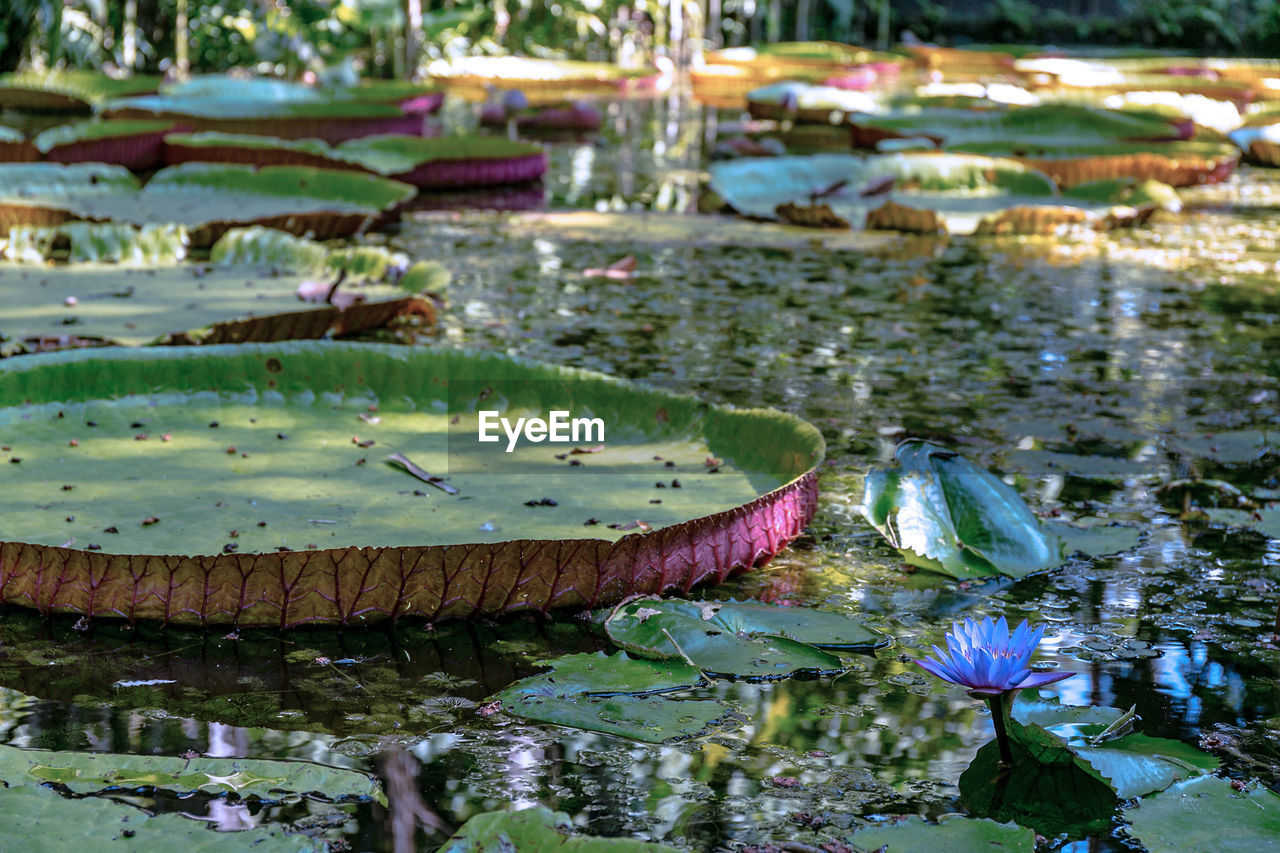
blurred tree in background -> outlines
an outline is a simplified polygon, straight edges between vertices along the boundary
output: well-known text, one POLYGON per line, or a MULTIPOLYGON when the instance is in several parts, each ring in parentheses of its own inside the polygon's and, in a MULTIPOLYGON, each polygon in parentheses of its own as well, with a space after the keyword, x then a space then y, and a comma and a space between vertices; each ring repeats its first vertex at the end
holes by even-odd
POLYGON ((688 42, 693 49, 792 39, 826 39, 880 47, 904 37, 947 43, 1021 43, 1155 48, 1206 53, 1280 55, 1280 0, 821 0, 338 0, 4 0, 0 5, 0 71, 20 67, 98 67, 121 72, 215 72, 237 67, 290 76, 301 74, 403 76, 416 70, 420 60, 450 55, 511 53, 599 60, 642 60, 655 52, 675 55, 688 42))

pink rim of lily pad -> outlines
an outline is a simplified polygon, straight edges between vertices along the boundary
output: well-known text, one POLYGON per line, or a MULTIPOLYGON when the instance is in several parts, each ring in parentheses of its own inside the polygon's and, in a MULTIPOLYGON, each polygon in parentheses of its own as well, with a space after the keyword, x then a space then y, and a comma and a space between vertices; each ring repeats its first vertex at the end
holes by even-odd
POLYGON ((144 110, 122 109, 109 113, 111 118, 163 118, 181 122, 196 132, 212 131, 277 137, 283 139, 320 139, 331 144, 368 136, 389 134, 404 135, 423 135, 424 116, 418 113, 381 117, 363 117, 339 119, 301 118, 235 118, 219 119, 178 114, 156 113, 144 110))
POLYGON ((406 172, 389 176, 394 179, 425 189, 473 187, 486 187, 526 183, 537 180, 545 174, 548 161, 545 151, 532 154, 503 158, 444 159, 428 161, 406 172))
POLYGON ((46 153, 44 159, 51 162, 69 163, 100 162, 124 166, 132 171, 146 171, 160 167, 164 161, 164 138, 167 133, 175 132, 175 128, 171 127, 157 131, 91 140, 80 140, 52 147, 46 153))

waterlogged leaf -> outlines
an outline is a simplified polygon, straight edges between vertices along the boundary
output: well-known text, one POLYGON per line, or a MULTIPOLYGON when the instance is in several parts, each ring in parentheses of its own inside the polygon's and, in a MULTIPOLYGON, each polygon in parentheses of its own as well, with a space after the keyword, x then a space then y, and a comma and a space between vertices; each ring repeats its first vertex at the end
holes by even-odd
POLYGON ((691 398, 644 389, 595 374, 518 362, 496 355, 369 345, 293 342, 288 344, 66 352, 0 361, 0 435, 22 461, 5 471, 12 487, 0 494, 6 541, 0 599, 129 618, 287 626, 312 621, 361 622, 395 614, 440 619, 528 609, 605 605, 629 595, 683 588, 758 564, 799 534, 814 510, 821 437, 814 428, 780 412, 716 409, 691 398), (603 451, 569 459, 572 440, 556 446, 521 439, 513 447, 479 441, 477 408, 484 404, 513 422, 561 409, 607 424, 603 451), (444 495, 383 460, 397 453, 459 490, 444 495), (59 560, 66 582, 34 601, 27 593, 50 559, 59 560), (704 463, 709 455, 723 460, 714 474, 704 463), (654 488, 677 477, 682 488, 654 488))
MULTIPOLYGON (((779 636, 821 648, 854 651, 870 651, 888 644, 890 639, 846 616, 809 607, 787 607, 752 601, 688 601, 676 599, 660 600, 638 600, 615 609, 608 621, 611 636, 644 646, 642 626, 648 623, 649 611, 655 610, 704 622, 703 628, 725 631, 740 636, 758 635, 779 636)), ((648 646, 655 654, 669 643, 655 642, 648 646)))
POLYGON ((1280 796, 1263 786, 1255 785, 1244 791, 1236 791, 1229 780, 1209 775, 1181 782, 1154 796, 1144 798, 1122 813, 1129 825, 1125 831, 1151 853, 1181 853, 1192 850, 1211 850, 1215 853, 1259 853, 1280 848, 1280 796))
POLYGON ((998 744, 992 742, 982 746, 959 778, 960 802, 970 814, 1001 822, 1011 821, 1049 837, 1065 833, 1070 839, 1109 833, 1117 804, 1114 791, 1093 773, 1069 761, 1064 763, 1041 763, 1017 741, 1012 746, 1015 760, 1012 769, 1006 770, 1001 766, 998 744))
POLYGON ((692 689, 705 683, 700 670, 683 662, 641 660, 619 653, 611 657, 602 653, 573 655, 550 661, 551 671, 522 680, 498 694, 504 711, 529 719, 657 743, 676 737, 692 737, 701 733, 731 710, 718 701, 667 698, 659 694, 692 689))
POLYGON ((568 815, 552 811, 540 805, 530 809, 482 813, 472 817, 440 848, 439 853, 558 853, 677 853, 674 847, 632 839, 572 835, 573 823, 568 815))
MULTIPOLYGON (((687 660, 708 674, 759 679, 776 679, 803 673, 827 673, 842 670, 840 659, 804 642, 768 633, 772 627, 784 630, 797 624, 790 619, 767 613, 767 606, 741 608, 729 603, 641 599, 615 608, 604 624, 610 639, 622 648, 644 657, 687 660)), ((861 643, 863 648, 872 648, 884 640, 851 620, 836 616, 811 632, 835 640, 837 646, 846 647, 848 642, 861 643), (836 619, 847 624, 832 625, 836 619), (831 637, 830 630, 841 632, 831 637)))
POLYGON ((874 527, 912 562, 961 578, 986 576, 998 573, 1017 578, 1062 564, 1065 544, 1031 512, 1014 490, 990 473, 951 452, 923 441, 906 441, 894 452, 899 468, 873 471, 867 475, 861 511, 874 527))
POLYGON ((378 780, 364 773, 305 762, 239 758, 183 758, 166 756, 31 750, 0 745, 0 780, 11 786, 52 782, 79 794, 99 792, 108 788, 157 788, 184 794, 198 791, 210 794, 227 794, 264 799, 278 799, 282 793, 317 793, 328 799, 370 799, 387 804, 378 780))
POLYGON ((1137 546, 1143 539, 1145 534, 1141 528, 1114 522, 1107 522, 1101 519, 1066 522, 1053 520, 1044 522, 1045 529, 1063 541, 1065 554, 1081 553, 1091 557, 1108 556, 1125 552, 1137 546))
POLYGON ((299 834, 287 835, 277 827, 260 827, 236 832, 217 832, 206 822, 171 813, 153 816, 142 810, 112 799, 93 797, 70 799, 47 787, 25 784, 0 791, 0 837, 25 853, 65 853, 72 850, 129 850, 145 853, 160 851, 182 851, 188 853, 323 853, 330 848, 322 841, 299 834))
POLYGON ((887 853, 914 853, 927 850, 931 853, 972 853, 979 850, 994 853, 1032 853, 1035 848, 1035 834, 1029 829, 1012 822, 999 823, 993 820, 952 816, 932 825, 918 816, 913 815, 884 825, 874 825, 860 829, 851 836, 850 841, 861 849, 883 851, 887 853))
POLYGON ((1045 175, 1012 160, 948 153, 897 153, 860 158, 852 155, 822 154, 800 157, 748 158, 711 165, 711 188, 741 214, 759 218, 787 220, 788 211, 822 204, 851 227, 931 233, 1041 233, 1071 224, 1095 227, 1121 220, 1116 204, 1058 195, 1056 185, 1045 175), (895 182, 888 192, 879 191, 888 180, 895 182))

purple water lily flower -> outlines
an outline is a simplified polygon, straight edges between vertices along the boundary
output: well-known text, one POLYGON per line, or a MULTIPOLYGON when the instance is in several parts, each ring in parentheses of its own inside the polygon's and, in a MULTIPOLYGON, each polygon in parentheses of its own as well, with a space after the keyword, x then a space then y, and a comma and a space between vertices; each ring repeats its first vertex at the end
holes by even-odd
POLYGON ((947 652, 933 645, 935 657, 914 662, 943 680, 967 687, 970 695, 984 700, 989 706, 1003 765, 1011 766, 1014 759, 1006 718, 1010 710, 1012 696, 1018 689, 1043 686, 1073 676, 1073 672, 1032 672, 1029 667, 1034 652, 1043 636, 1044 627, 1032 629, 1025 619, 1011 635, 1005 617, 995 621, 989 617, 980 621, 969 619, 955 625, 945 638, 947 652))
POLYGON ((914 662, 945 681, 965 686, 975 698, 995 697, 1017 689, 1043 686, 1070 677, 1073 672, 1032 672, 1029 667, 1032 655, 1044 635, 1043 626, 1032 629, 1025 620, 1010 634, 1006 619, 1002 616, 997 622, 989 617, 980 621, 970 619, 956 623, 946 637, 947 652, 933 645, 935 657, 914 662))

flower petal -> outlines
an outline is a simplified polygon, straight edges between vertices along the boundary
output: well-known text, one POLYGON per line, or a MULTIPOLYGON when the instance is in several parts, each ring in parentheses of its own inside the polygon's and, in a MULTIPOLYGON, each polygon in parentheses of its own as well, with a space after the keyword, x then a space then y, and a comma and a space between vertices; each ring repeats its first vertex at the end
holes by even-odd
POLYGON ((1068 678, 1076 674, 1075 672, 1031 672, 1026 679, 1015 685, 1017 688, 1036 688, 1068 678))

